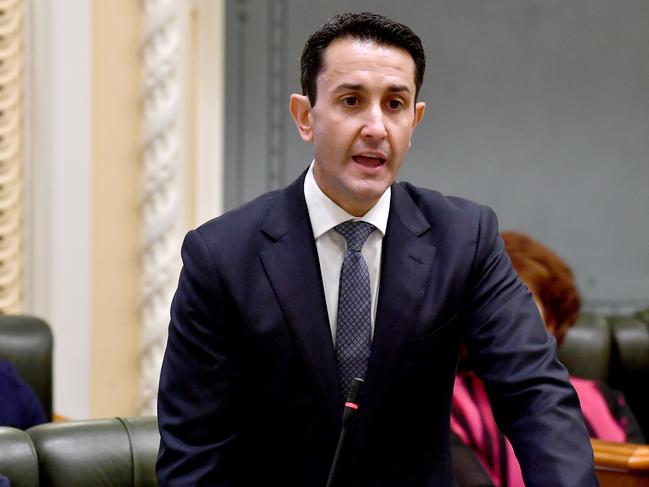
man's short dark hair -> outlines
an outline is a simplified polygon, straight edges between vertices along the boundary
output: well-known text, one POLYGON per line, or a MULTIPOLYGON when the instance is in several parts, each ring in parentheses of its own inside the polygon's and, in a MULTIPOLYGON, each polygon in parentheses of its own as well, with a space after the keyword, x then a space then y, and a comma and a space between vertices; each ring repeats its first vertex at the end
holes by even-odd
POLYGON ((301 57, 301 78, 302 94, 308 95, 311 105, 315 105, 316 99, 316 81, 319 74, 322 69, 324 53, 329 45, 336 39, 348 37, 364 41, 371 41, 380 45, 387 45, 405 49, 411 56, 415 64, 415 77, 416 95, 418 95, 423 79, 425 68, 425 54, 420 38, 407 26, 381 15, 365 12, 361 13, 346 13, 334 15, 307 39, 301 57))

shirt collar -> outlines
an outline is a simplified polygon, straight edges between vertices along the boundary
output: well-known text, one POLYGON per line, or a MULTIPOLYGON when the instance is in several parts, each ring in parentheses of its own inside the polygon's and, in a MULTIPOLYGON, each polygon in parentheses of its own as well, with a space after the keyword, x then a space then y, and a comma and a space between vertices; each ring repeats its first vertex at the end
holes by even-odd
POLYGON ((364 215, 360 217, 353 217, 323 193, 317 184, 313 175, 314 162, 312 162, 306 175, 304 185, 304 194, 314 236, 316 240, 337 225, 349 220, 362 221, 372 224, 385 236, 390 205, 391 195, 391 187, 387 188, 375 205, 364 215))

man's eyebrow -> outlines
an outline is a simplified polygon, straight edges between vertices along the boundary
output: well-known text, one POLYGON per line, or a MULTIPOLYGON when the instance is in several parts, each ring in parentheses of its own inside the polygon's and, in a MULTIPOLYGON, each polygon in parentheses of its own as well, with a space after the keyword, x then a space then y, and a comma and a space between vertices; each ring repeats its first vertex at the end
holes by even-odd
MULTIPOLYGON (((362 91, 366 88, 361 84, 343 83, 335 87, 334 91, 336 92, 341 91, 362 91)), ((399 92, 411 92, 409 85, 390 85, 387 89, 387 91, 392 93, 399 92)))
POLYGON ((336 91, 359 91, 363 90, 363 85, 359 84, 344 83, 339 85, 333 90, 336 91))
POLYGON ((391 92, 401 92, 405 91, 406 92, 410 92, 410 87, 407 85, 392 85, 388 87, 388 91, 391 92))

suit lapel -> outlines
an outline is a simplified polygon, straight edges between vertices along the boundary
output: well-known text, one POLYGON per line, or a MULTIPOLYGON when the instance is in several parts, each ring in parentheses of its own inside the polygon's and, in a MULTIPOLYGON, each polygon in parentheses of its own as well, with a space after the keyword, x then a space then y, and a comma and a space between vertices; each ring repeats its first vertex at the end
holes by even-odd
MULTIPOLYGON (((340 422, 342 392, 340 388, 334 351, 328 319, 317 253, 303 192, 304 174, 285 190, 277 193, 276 200, 261 230, 269 237, 269 243, 260 254, 263 265, 287 320, 308 373, 314 384, 321 403, 334 421, 340 422)), ((380 290, 372 349, 363 395, 366 410, 359 427, 368 427, 370 419, 383 401, 390 375, 394 373, 399 352, 410 336, 429 279, 436 250, 428 222, 403 188, 395 183, 392 187, 390 214, 383 244, 380 290)))
POLYGON ((396 373, 398 354, 411 336, 431 273, 432 265, 436 251, 429 224, 407 193, 400 185, 394 184, 392 188, 391 208, 382 251, 382 263, 378 305, 372 349, 363 398, 365 413, 362 417, 366 427, 373 414, 382 403, 391 374, 396 373))
POLYGON ((334 421, 338 421, 341 409, 340 399, 342 395, 339 384, 332 339, 327 313, 317 252, 303 192, 304 173, 300 178, 283 191, 278 192, 277 199, 261 229, 271 240, 260 254, 263 265, 287 320, 308 373, 315 384, 320 401, 334 421))

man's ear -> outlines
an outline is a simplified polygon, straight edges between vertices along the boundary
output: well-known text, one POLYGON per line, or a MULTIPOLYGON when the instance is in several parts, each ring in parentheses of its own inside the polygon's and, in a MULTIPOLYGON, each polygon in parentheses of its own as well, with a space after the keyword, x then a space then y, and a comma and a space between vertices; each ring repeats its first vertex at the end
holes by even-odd
POLYGON ((308 96, 296 94, 292 94, 290 97, 290 103, 289 108, 293 119, 298 129, 299 134, 303 141, 310 142, 313 140, 313 135, 312 116, 311 112, 312 108, 308 96))
POLYGON ((417 102, 415 106, 415 117, 414 117, 412 129, 414 130, 421 121, 423 118, 426 106, 425 102, 417 102))

